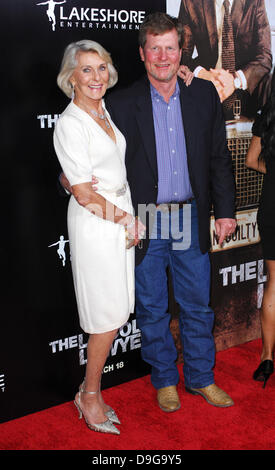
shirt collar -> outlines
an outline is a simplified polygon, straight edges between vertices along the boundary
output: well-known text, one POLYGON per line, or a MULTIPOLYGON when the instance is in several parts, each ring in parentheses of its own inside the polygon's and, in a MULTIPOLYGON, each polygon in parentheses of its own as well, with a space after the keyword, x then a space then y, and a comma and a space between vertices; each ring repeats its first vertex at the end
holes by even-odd
MULTIPOLYGON (((160 99, 162 99, 164 101, 163 97, 161 96, 154 86, 150 83, 151 95, 153 100, 160 99)), ((179 86, 177 80, 175 90, 170 99, 175 97, 179 96, 180 92, 179 86)))
MULTIPOLYGON (((222 8, 224 1, 225 0, 215 0, 216 5, 220 8, 222 8)), ((230 5, 231 9, 234 1, 234 0, 229 0, 230 5)))

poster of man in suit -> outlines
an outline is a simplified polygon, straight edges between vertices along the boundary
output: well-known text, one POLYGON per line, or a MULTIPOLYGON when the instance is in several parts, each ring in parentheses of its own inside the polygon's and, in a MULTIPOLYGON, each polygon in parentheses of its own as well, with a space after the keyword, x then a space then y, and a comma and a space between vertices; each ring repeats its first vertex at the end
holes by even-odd
POLYGON ((236 113, 253 119, 258 111, 265 103, 269 94, 272 65, 272 50, 270 21, 268 13, 272 11, 271 2, 267 0, 195 0, 180 0, 178 16, 184 25, 184 41, 182 59, 182 63, 188 66, 198 78, 206 79, 213 82, 223 103, 226 120, 233 119, 236 113))

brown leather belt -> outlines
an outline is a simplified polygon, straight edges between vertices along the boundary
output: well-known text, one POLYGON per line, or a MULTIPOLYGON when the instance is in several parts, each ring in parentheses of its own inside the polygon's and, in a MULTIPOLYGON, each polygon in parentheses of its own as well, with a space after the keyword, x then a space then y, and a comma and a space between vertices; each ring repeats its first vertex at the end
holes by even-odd
POLYGON ((186 199, 185 201, 173 202, 159 204, 157 207, 157 209, 162 211, 163 212, 170 212, 174 211, 179 210, 181 209, 183 205, 190 204, 194 200, 193 196, 192 198, 186 199))

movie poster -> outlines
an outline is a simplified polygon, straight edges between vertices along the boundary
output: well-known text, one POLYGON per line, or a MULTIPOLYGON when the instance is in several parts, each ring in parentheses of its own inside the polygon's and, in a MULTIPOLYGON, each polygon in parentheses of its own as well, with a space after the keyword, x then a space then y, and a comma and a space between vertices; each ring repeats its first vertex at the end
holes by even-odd
MULTIPOLYGON (((256 219, 263 179, 263 175, 245 166, 245 159, 252 135, 252 127, 256 114, 260 113, 269 96, 275 46, 275 7, 273 0, 235 0, 230 2, 230 12, 232 20, 234 47, 234 78, 238 78, 233 93, 229 87, 222 99, 226 125, 228 147, 231 153, 236 185, 236 216, 238 225, 235 234, 227 238, 222 249, 219 245, 216 236, 213 216, 210 227, 212 244, 211 256, 212 271, 211 304, 215 312, 215 327, 214 332, 217 351, 260 337, 259 310, 261 306, 264 286, 266 279, 264 263, 262 257, 259 234, 256 219)), ((185 36, 183 50, 182 62, 190 68, 198 78, 209 79, 209 76, 199 73, 222 68, 222 40, 223 2, 212 0, 168 0, 167 5, 171 14, 180 18, 184 25, 185 36)), ((174 311, 172 327, 177 338, 177 306, 171 301, 174 311)), ((181 351, 180 344, 177 349, 181 351)))
MULTIPOLYGON (((5 39, 3 43, 3 78, 1 134, 2 150, 1 187, 3 191, 1 257, 3 274, 0 340, 0 390, 2 409, 0 421, 6 421, 71 400, 85 373, 87 338, 79 326, 70 262, 70 252, 66 219, 68 198, 60 189, 58 179, 60 168, 54 152, 52 140, 54 126, 69 101, 57 86, 56 79, 64 49, 70 42, 88 38, 100 42, 111 54, 119 75, 118 86, 126 86, 145 72, 139 57, 137 43, 139 27, 145 16, 152 11, 167 11, 174 16, 183 16, 188 34, 183 53, 187 65, 193 70, 198 67, 214 68, 218 62, 218 31, 220 23, 214 23, 218 14, 214 8, 214 0, 93 0, 2 0, 0 7, 2 32, 5 39), (198 23, 195 17, 204 19, 198 23)), ((212 281, 211 302, 216 315, 215 334, 217 349, 222 349, 259 337, 259 309, 266 280, 256 221, 256 215, 262 181, 261 175, 245 168, 245 157, 250 141, 253 120, 267 94, 275 40, 275 9, 273 0, 233 0, 232 5, 236 41, 235 48, 239 53, 237 66, 244 75, 245 90, 238 89, 226 123, 228 140, 236 181, 238 231, 227 240, 223 249, 218 246, 213 221, 210 226, 212 242, 212 281), (262 9, 257 17, 264 20, 260 25, 252 18, 257 8, 262 9), (259 53, 260 39, 264 42, 263 50, 259 53), (250 72, 249 61, 254 64, 250 72)), ((140 356, 141 336, 133 313, 126 325, 121 328, 113 344, 103 372, 102 384, 103 389, 136 378, 151 372, 140 356)), ((183 361, 177 326, 177 309, 171 292, 170 300, 171 326, 179 351, 179 361, 183 361)))

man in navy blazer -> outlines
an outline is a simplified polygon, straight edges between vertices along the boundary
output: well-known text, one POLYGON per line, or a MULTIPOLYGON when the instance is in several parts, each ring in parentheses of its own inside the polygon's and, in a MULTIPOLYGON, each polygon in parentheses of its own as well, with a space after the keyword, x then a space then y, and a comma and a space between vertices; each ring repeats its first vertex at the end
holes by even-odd
POLYGON ((175 298, 180 307, 179 323, 184 355, 184 378, 186 391, 201 395, 212 405, 222 407, 234 405, 232 399, 214 383, 213 371, 215 352, 212 330, 214 314, 209 306, 210 270, 208 251, 210 247, 210 211, 213 206, 217 234, 221 244, 226 236, 234 232, 236 225, 234 214, 234 181, 231 158, 227 148, 224 119, 221 104, 215 88, 211 82, 194 78, 189 87, 176 75, 181 61, 182 28, 178 20, 164 13, 153 13, 146 18, 140 29, 140 55, 147 72, 145 76, 126 89, 112 92, 106 98, 106 104, 114 121, 124 135, 127 143, 126 158, 127 176, 136 213, 146 220, 147 234, 142 247, 136 247, 136 310, 137 322, 142 334, 142 358, 152 366, 151 382, 157 390, 158 403, 162 410, 168 412, 179 409, 180 403, 176 387, 180 379, 176 364, 177 352, 169 326, 167 282, 167 267, 171 271, 175 298))

